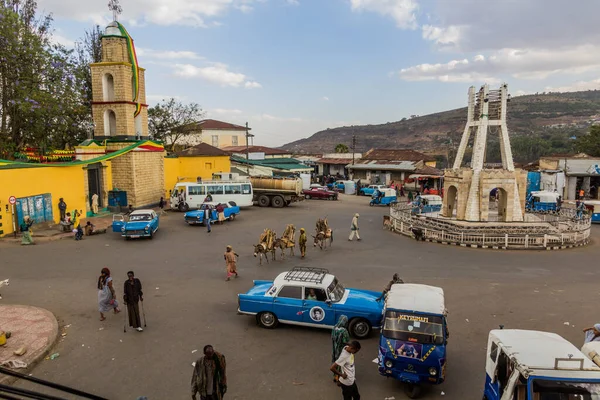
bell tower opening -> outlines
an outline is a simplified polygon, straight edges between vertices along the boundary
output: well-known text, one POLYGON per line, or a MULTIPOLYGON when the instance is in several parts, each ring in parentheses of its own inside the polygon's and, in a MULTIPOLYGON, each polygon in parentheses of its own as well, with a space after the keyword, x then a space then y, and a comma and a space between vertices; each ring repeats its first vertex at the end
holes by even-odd
POLYGON ((114 79, 112 75, 113 74, 107 73, 103 75, 103 98, 105 102, 110 102, 115 101, 114 79))
POLYGON ((105 136, 113 136, 113 137, 117 135, 117 130, 116 115, 114 111, 110 110, 106 110, 104 114, 104 132, 105 136))

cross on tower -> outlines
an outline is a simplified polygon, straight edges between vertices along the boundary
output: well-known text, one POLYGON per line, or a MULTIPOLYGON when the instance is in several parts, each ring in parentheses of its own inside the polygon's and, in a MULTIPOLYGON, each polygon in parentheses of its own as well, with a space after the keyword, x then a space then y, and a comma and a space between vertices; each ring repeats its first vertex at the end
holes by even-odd
POLYGON ((122 13, 122 8, 119 3, 119 0, 109 0, 108 7, 113 13, 113 21, 117 21, 118 20, 118 16, 122 13))

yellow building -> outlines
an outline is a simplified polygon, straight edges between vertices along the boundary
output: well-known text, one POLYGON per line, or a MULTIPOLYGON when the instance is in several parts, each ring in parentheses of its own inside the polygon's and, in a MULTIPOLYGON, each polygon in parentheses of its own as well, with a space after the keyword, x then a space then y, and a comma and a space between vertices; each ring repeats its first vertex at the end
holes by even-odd
POLYGON ((208 180, 212 179, 212 174, 218 172, 229 172, 231 167, 230 157, 227 153, 217 148, 204 143, 202 143, 183 151, 179 152, 173 156, 169 156, 164 159, 165 171, 165 196, 168 196, 168 192, 174 188, 176 183, 181 182, 195 182, 199 179, 208 180))

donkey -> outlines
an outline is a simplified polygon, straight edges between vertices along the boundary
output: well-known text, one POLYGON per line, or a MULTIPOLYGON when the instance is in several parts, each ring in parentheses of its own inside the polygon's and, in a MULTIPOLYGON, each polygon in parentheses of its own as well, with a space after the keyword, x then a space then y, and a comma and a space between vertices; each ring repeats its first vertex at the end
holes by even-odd
POLYGON ((324 232, 322 231, 318 232, 316 236, 314 235, 310 235, 313 237, 314 241, 313 245, 315 247, 319 246, 321 250, 322 250, 327 247, 327 240, 329 243, 329 247, 331 247, 333 242, 333 231, 329 228, 324 232))
POLYGON ((273 260, 276 261, 276 250, 280 248, 281 256, 282 260, 285 260, 285 250, 287 247, 285 240, 282 238, 276 238, 273 244, 272 255, 273 253, 273 260))
POLYGON ((260 243, 254 246, 254 257, 259 257, 260 263, 261 266, 263 257, 264 256, 267 262, 267 264, 269 263, 268 254, 272 250, 268 250, 266 244, 262 243, 260 243))

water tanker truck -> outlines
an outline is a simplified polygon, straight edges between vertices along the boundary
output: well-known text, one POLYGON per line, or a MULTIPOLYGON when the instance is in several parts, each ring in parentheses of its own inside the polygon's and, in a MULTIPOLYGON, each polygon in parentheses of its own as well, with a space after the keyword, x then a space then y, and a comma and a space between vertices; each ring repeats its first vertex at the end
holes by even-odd
POLYGON ((250 177, 253 189, 253 201, 261 207, 266 207, 271 206, 277 208, 287 206, 294 202, 303 200, 302 189, 302 178, 288 178, 270 177, 250 177))

